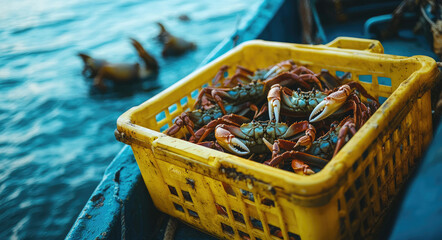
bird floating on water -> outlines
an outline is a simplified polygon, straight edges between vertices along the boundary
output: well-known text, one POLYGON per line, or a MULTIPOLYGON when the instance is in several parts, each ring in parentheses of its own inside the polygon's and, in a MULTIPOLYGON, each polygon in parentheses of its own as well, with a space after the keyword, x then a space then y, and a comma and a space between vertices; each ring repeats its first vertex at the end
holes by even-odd
POLYGON ((108 79, 118 84, 125 83, 134 83, 153 76, 157 74, 159 69, 159 65, 155 58, 148 53, 137 40, 130 38, 132 44, 142 61, 142 63, 111 63, 103 59, 95 59, 86 54, 82 53, 77 54, 83 59, 84 67, 82 73, 85 76, 89 78, 94 78, 94 86, 103 91, 107 89, 104 79, 108 79))

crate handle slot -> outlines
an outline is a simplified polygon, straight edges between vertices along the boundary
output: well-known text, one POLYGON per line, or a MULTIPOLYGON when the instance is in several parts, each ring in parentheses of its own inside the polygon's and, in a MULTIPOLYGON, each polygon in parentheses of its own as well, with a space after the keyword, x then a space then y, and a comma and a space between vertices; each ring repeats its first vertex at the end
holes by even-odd
POLYGON ((324 46, 326 46, 332 48, 346 49, 350 50, 367 51, 373 53, 379 53, 383 54, 384 53, 384 49, 381 43, 377 40, 368 39, 364 39, 348 37, 339 37, 324 46))

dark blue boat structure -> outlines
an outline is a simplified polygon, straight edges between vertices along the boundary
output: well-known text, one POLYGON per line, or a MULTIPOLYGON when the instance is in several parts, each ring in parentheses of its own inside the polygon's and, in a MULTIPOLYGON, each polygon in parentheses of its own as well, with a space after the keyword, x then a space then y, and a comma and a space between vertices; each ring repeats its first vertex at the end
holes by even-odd
MULTIPOLYGON (((125 146, 115 158, 107 169, 102 180, 93 193, 65 239, 162 239, 169 217, 156 209, 149 195, 132 152, 129 146, 125 146)), ((409 189, 402 194, 403 206, 400 210, 400 198, 387 218, 379 238, 388 239, 396 239, 420 237, 434 239, 442 236, 442 231, 439 227, 442 222, 442 217, 440 213, 442 209, 442 192, 440 188, 442 164, 442 126, 436 119, 432 127, 438 130, 422 164, 421 168, 417 172, 409 189), (398 219, 394 221, 397 214, 398 219)), ((244 17, 242 23, 234 34, 218 45, 206 59, 202 62, 201 66, 207 63, 226 52, 239 43, 253 39, 259 39, 284 42, 301 42, 302 32, 298 1, 280 0, 276 1, 264 0, 258 8, 244 17)), ((378 9, 383 9, 383 13, 392 12, 401 1, 372 1, 375 3, 348 7, 340 13, 353 20, 342 23, 335 21, 324 21, 313 5, 312 14, 317 27, 316 32, 323 42, 328 42, 339 36, 376 38, 375 32, 384 27, 392 15, 384 15, 366 20, 371 16, 380 15, 378 9)), ((405 56, 420 55, 425 55, 437 58, 431 49, 431 42, 423 36, 413 35, 410 29, 413 25, 401 32, 399 37, 389 38, 381 41, 387 54, 392 54, 405 56)), ((182 223, 178 223, 175 239, 214 239, 213 237, 200 232, 182 223)), ((408 15, 404 19, 409 22, 416 20, 416 16, 408 15)))

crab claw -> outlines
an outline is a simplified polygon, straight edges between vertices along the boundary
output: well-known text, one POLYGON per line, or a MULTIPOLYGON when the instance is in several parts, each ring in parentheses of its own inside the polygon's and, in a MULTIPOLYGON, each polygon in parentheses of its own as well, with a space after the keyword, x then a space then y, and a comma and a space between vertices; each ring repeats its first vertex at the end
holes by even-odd
POLYGON ((295 173, 299 174, 300 175, 311 175, 316 173, 310 168, 310 166, 302 161, 298 160, 294 159, 296 160, 292 160, 291 165, 295 173))
POLYGON ((273 100, 268 102, 269 114, 269 119, 275 119, 276 124, 277 123, 279 122, 280 102, 279 100, 273 100))
POLYGON ((268 101, 269 120, 273 120, 273 118, 277 124, 279 121, 280 110, 281 104, 281 100, 280 95, 282 88, 279 84, 276 84, 271 87, 267 97, 268 101))
POLYGON ((322 120, 326 118, 335 112, 342 106, 344 102, 340 103, 336 101, 333 99, 326 99, 329 97, 327 97, 314 108, 309 117, 309 122, 316 122, 322 120))
POLYGON ((316 122, 322 120, 326 118, 335 112, 344 104, 351 92, 350 86, 346 85, 342 85, 338 90, 338 91, 332 93, 328 96, 315 107, 311 113, 309 117, 309 121, 312 122, 316 122))
POLYGON ((240 131, 238 127, 221 124, 216 127, 215 132, 215 139, 216 137, 218 143, 225 149, 231 152, 232 153, 242 156, 246 155, 250 153, 250 151, 247 146, 234 135, 232 134, 230 130, 236 131, 237 128, 240 131))

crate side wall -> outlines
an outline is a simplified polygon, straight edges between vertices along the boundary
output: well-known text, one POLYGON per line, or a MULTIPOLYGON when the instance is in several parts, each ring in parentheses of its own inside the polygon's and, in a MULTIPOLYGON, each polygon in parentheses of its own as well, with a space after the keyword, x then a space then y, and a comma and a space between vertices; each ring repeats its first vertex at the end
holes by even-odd
POLYGON ((430 90, 424 96, 414 101, 410 101, 406 106, 410 109, 397 116, 401 121, 394 121, 398 123, 391 126, 383 131, 375 142, 371 143, 367 151, 363 153, 361 158, 355 162, 348 174, 348 181, 342 186, 338 192, 340 232, 341 239, 357 239, 366 238, 374 235, 377 229, 373 227, 380 224, 391 203, 398 193, 410 174, 415 168, 417 164, 417 159, 421 157, 425 148, 423 147, 428 140, 423 140, 430 138, 432 134, 431 125, 431 111, 428 111, 428 105, 424 107, 430 100, 430 90))

